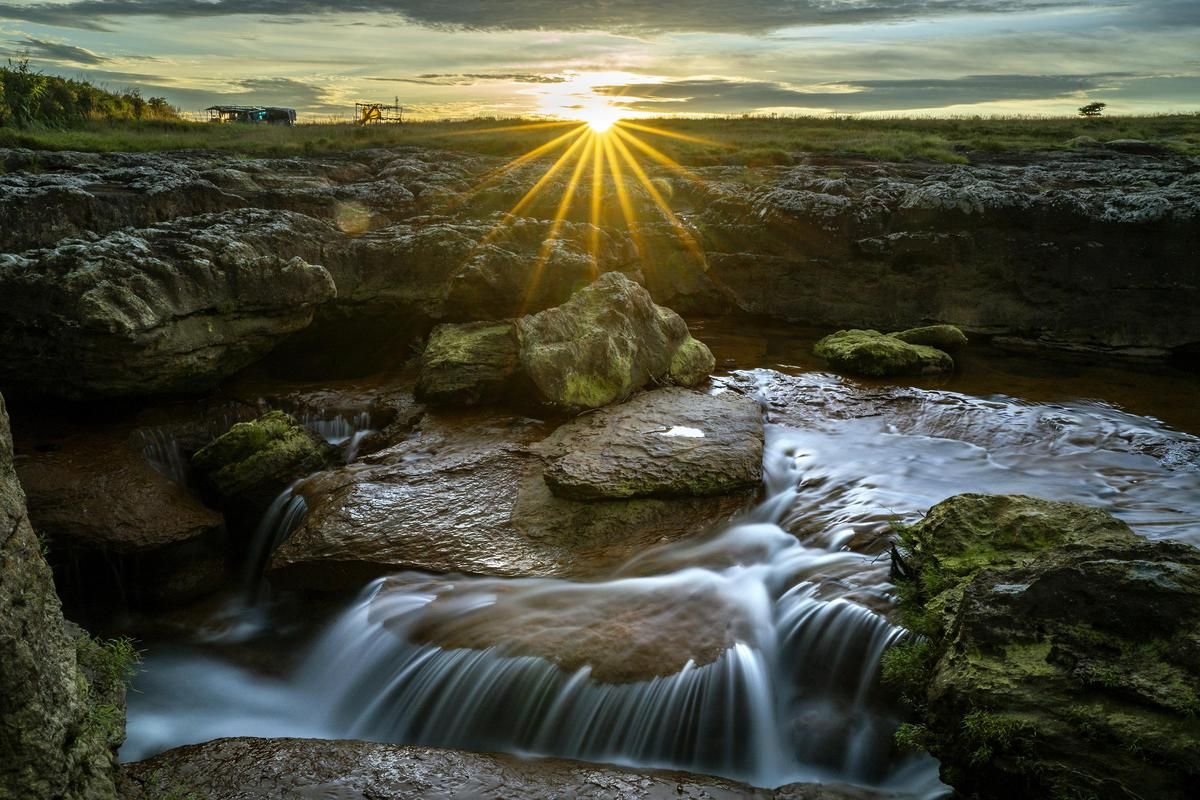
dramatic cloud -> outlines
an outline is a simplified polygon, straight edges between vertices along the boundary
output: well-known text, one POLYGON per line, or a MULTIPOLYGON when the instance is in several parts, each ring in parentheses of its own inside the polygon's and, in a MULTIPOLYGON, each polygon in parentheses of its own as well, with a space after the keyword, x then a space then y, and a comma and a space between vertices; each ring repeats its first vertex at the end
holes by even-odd
POLYGON ((64 43, 27 36, 21 40, 10 40, 10 44, 16 46, 16 50, 8 53, 26 53, 31 57, 44 59, 56 62, 68 62, 87 65, 99 65, 112 60, 89 50, 64 43))
POLYGON ((778 82, 701 79, 596 87, 597 93, 629 99, 622 104, 633 110, 680 114, 721 114, 768 108, 826 109, 839 112, 861 112, 929 108, 990 102, 1054 98, 1097 89, 1127 75, 1110 74, 1086 76, 983 75, 950 79, 862 80, 849 84, 825 85, 809 88, 794 88, 778 82))
POLYGON ((492 81, 538 84, 553 84, 566 82, 567 78, 561 75, 522 73, 432 73, 411 77, 369 77, 370 81, 411 83, 416 84, 439 86, 470 86, 481 82, 492 81))
MULTIPOLYGON (((422 25, 471 30, 514 30, 601 31, 638 34, 673 32, 760 33, 794 26, 871 23, 934 18, 948 15, 1014 13, 1057 8, 1121 5, 1120 0, 1101 0, 1088 3, 1080 0, 687 0, 608 0, 604 2, 570 3, 559 0, 70 0, 66 2, 0 3, 0 17, 63 27, 105 29, 104 20, 130 16, 153 15, 176 18, 257 15, 293 22, 301 16, 358 13, 395 14, 422 25)), ((1180 0, 1155 0, 1147 5, 1173 5, 1180 0)))

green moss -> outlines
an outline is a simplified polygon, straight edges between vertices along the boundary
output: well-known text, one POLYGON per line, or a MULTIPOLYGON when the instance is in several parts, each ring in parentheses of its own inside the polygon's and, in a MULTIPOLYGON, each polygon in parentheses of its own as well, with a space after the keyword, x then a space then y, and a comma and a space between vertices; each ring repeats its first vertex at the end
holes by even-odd
POLYGON ((961 722, 961 731, 964 741, 971 750, 970 761, 975 765, 986 763, 1001 754, 1012 754, 1021 755, 1032 751, 1034 747, 1033 737, 1034 732, 1028 722, 1010 715, 979 710, 975 710, 964 716, 961 722))
POLYGON ((331 454, 329 448, 320 442, 289 415, 281 411, 272 411, 253 421, 235 424, 230 430, 193 455, 192 464, 223 499, 261 491, 277 492, 291 480, 319 469, 327 463, 331 454))
POLYGON ((562 393, 562 398, 565 405, 587 408, 598 408, 626 397, 632 390, 630 375, 630 359, 623 357, 614 357, 611 372, 606 375, 571 372, 564 376, 564 387, 562 393))
POLYGON ((670 377, 673 382, 683 386, 695 386, 705 381, 711 373, 715 366, 715 358, 707 346, 689 335, 686 340, 678 347, 672 356, 670 367, 670 377))
POLYGON ((955 353, 965 347, 968 342, 967 338, 958 327, 950 325, 933 325, 914 328, 890 334, 892 337, 911 344, 931 347, 950 353, 955 353))
POLYGON ((816 343, 813 349, 815 355, 827 361, 835 368, 867 377, 884 377, 900 375, 946 372, 954 370, 954 361, 948 354, 934 348, 902 341, 874 330, 851 329, 840 331, 825 337, 816 343))
POLYGON ((931 732, 925 725, 917 723, 902 723, 893 735, 893 739, 896 746, 901 752, 922 752, 928 749, 933 740, 931 732))

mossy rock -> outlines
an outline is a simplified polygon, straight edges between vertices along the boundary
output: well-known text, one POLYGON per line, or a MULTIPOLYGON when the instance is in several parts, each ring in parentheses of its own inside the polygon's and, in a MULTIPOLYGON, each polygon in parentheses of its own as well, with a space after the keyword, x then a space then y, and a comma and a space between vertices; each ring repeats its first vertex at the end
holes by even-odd
POLYGON ((920 345, 930 347, 950 353, 955 353, 966 347, 968 340, 964 333, 956 326, 944 324, 913 328, 890 334, 893 337, 909 344, 920 345))
POLYGON ((591 409, 622 401, 635 391, 655 382, 675 382, 693 385, 700 383, 716 363, 707 347, 690 336, 686 323, 673 311, 656 305, 643 287, 619 273, 606 273, 560 306, 517 320, 521 367, 541 402, 574 409, 591 409))
POLYGON ((699 385, 707 381, 715 366, 715 358, 707 346, 689 335, 675 352, 671 359, 670 372, 671 381, 677 385, 690 387, 699 385))
POLYGON ((519 365, 518 347, 515 326, 510 320, 497 323, 485 322, 441 325, 434 329, 421 358, 421 368, 416 390, 416 397, 422 401, 454 405, 471 406, 502 400, 510 394, 514 386, 519 365))
POLYGON ((902 616, 920 634, 885 655, 884 676, 912 706, 915 718, 903 731, 904 742, 924 746, 942 762, 942 778, 967 797, 1191 798, 1200 790, 1200 604, 1200 550, 1182 544, 1147 541, 1101 509, 1029 497, 968 494, 953 497, 934 507, 923 522, 901 529, 898 569, 902 616))
POLYGON ((227 432, 193 455, 192 464, 204 483, 223 503, 237 507, 264 507, 290 483, 328 465, 335 458, 335 450, 285 412, 272 411, 252 421, 236 424, 227 432))
POLYGON ((912 344, 874 330, 841 330, 816 342, 813 352, 836 369, 868 377, 884 377, 919 374, 937 374, 953 371, 955 364, 949 353, 924 345, 912 344))

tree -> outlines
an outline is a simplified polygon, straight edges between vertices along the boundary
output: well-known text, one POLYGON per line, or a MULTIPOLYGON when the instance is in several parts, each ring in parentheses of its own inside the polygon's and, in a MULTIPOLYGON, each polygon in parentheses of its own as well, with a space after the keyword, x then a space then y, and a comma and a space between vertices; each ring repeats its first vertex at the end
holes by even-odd
POLYGON ((1096 118, 1101 116, 1103 111, 1108 105, 1103 102, 1093 102, 1079 108, 1078 112, 1080 116, 1088 118, 1096 118))

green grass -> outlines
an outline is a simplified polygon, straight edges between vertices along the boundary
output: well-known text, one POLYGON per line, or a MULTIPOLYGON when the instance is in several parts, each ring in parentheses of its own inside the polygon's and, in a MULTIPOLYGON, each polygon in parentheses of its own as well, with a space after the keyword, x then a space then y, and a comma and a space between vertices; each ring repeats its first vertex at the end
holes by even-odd
MULTIPOLYGON (((1182 154, 1200 155, 1200 113, 1133 117, 1079 118, 855 118, 839 117, 663 119, 640 122, 663 131, 706 140, 702 142, 636 131, 636 135, 685 166, 735 165, 762 166, 791 163, 797 155, 859 156, 885 160, 929 159, 953 163, 964 163, 970 154, 1060 148, 1077 136, 1089 136, 1102 141, 1129 138, 1160 143, 1182 154)), ((113 123, 89 122, 70 128, 0 128, 0 146, 52 150, 147 152, 183 149, 210 149, 248 157, 313 155, 375 147, 414 146, 513 158, 567 131, 569 126, 505 130, 526 121, 483 118, 464 121, 421 122, 360 128, 347 124, 300 125, 293 128, 145 120, 113 123)))

